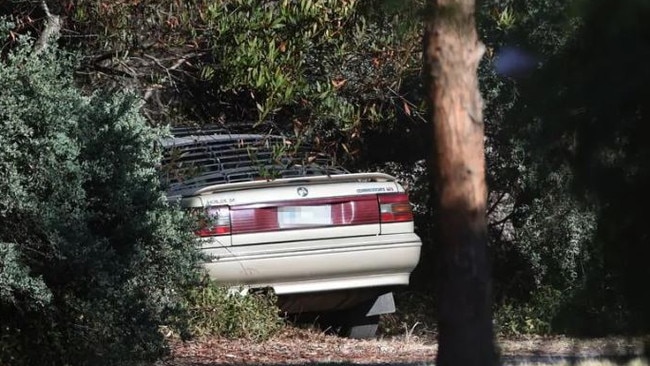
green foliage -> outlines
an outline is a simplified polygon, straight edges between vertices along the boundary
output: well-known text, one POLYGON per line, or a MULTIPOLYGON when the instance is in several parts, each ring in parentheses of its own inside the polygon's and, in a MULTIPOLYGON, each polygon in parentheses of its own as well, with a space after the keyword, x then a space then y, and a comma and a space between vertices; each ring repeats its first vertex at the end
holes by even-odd
MULTIPOLYGON (((350 46, 345 42, 346 28, 352 17, 355 2, 341 1, 313 1, 295 2, 285 1, 265 5, 260 1, 244 0, 235 2, 215 3, 209 7, 207 24, 217 36, 209 41, 214 54, 221 57, 215 67, 223 82, 220 86, 222 90, 247 91, 258 110, 258 120, 263 121, 283 108, 304 109, 301 105, 301 99, 308 103, 309 113, 315 117, 321 115, 337 118, 348 127, 355 122, 355 108, 335 92, 336 85, 343 84, 347 81, 334 68, 340 65, 332 65, 330 57, 342 58, 344 54, 352 56, 345 48, 350 46)), ((364 37, 363 30, 357 27, 356 37, 364 37)))
POLYGON ((523 115, 540 121, 535 145, 530 145, 534 161, 550 170, 570 169, 574 175, 570 189, 578 199, 594 204, 598 229, 592 244, 593 255, 587 270, 589 276, 584 292, 575 294, 575 309, 582 308, 582 313, 590 313, 594 311, 619 313, 621 305, 628 310, 627 323, 631 332, 650 328, 650 296, 642 289, 645 285, 642 279, 650 278, 647 262, 650 252, 647 242, 649 231, 643 216, 650 200, 647 189, 650 174, 646 166, 650 152, 643 136, 647 136, 649 105, 645 94, 650 75, 643 61, 650 52, 647 40, 650 33, 641 23, 650 11, 647 2, 631 0, 617 3, 613 8, 603 1, 582 3, 583 21, 573 40, 548 60, 545 67, 522 89, 531 103, 521 111, 523 115), (599 306, 585 302, 585 293, 603 301, 599 306))
POLYGON ((319 0, 299 2, 285 1, 270 3, 253 0, 241 0, 212 3, 205 11, 206 43, 212 55, 197 66, 201 76, 195 87, 204 109, 209 108, 210 115, 200 118, 213 120, 216 116, 227 125, 229 121, 245 121, 270 122, 282 132, 300 137, 313 138, 338 156, 347 156, 356 152, 348 140, 358 141, 360 128, 382 128, 393 120, 407 102, 400 94, 402 79, 417 74, 419 41, 416 31, 417 22, 404 22, 405 14, 384 12, 381 8, 374 10, 368 2, 329 0, 319 0), (218 99, 222 105, 213 104, 214 99, 218 99))
MULTIPOLYGON (((486 114, 494 129, 495 150, 488 152, 494 157, 491 172, 492 188, 515 194, 511 219, 514 240, 493 239, 493 247, 500 260, 494 267, 503 276, 497 281, 502 303, 522 301, 534 306, 537 294, 547 286, 559 290, 555 302, 560 305, 551 324, 553 330, 595 334, 647 330, 649 299, 640 278, 648 278, 647 263, 647 226, 642 218, 647 201, 647 145, 641 137, 647 135, 647 99, 643 97, 648 75, 643 59, 648 55, 647 31, 641 24, 649 9, 646 2, 630 0, 610 6, 605 2, 564 2, 541 0, 533 2, 510 1, 503 3, 483 4, 490 10, 483 13, 497 16, 506 6, 515 13, 515 23, 505 32, 497 33, 499 18, 482 20, 489 40, 496 50, 503 45, 518 47, 538 58, 540 67, 533 73, 510 79, 487 76, 488 95, 503 107, 489 107, 486 114), (525 288, 517 298, 512 288, 525 288), (532 270, 521 276, 523 266, 532 270)), ((537 312, 539 318, 545 318, 546 310, 542 306, 537 312)))
POLYGON ((504 335, 539 334, 551 334, 554 330, 553 323, 565 303, 562 299, 562 292, 550 286, 544 286, 535 291, 530 300, 526 302, 515 302, 499 304, 496 308, 494 314, 494 320, 497 332, 504 335))
MULTIPOLYGON (((221 123, 232 126, 242 122, 266 122, 288 135, 318 136, 320 143, 343 156, 357 153, 361 129, 383 129, 394 124, 395 118, 421 119, 420 103, 412 103, 410 86, 418 84, 420 40, 417 1, 396 5, 390 2, 323 0, 266 2, 254 0, 184 2, 177 0, 127 2, 119 5, 87 0, 80 0, 69 6, 53 7, 53 11, 65 17, 65 28, 82 35, 94 35, 83 38, 63 36, 62 42, 96 56, 84 58, 82 65, 84 85, 120 88, 126 85, 139 89, 147 101, 145 109, 153 124, 221 123)), ((39 13, 38 7, 14 0, 17 14, 39 13)), ((14 31, 19 34, 34 28, 18 26, 14 31)))
POLYGON ((574 175, 567 169, 559 169, 552 172, 530 164, 528 170, 520 176, 526 184, 523 188, 528 196, 522 195, 512 209, 513 241, 517 244, 516 251, 529 262, 534 288, 550 287, 567 292, 572 292, 584 285, 592 256, 595 255, 593 242, 597 226, 597 219, 594 205, 582 202, 565 189, 570 186, 574 175))
POLYGON ((206 280, 203 285, 192 289, 187 296, 188 306, 190 314, 190 322, 189 331, 193 334, 200 337, 207 336, 220 336, 230 338, 243 338, 255 340, 265 340, 278 332, 284 325, 277 306, 275 296, 267 293, 249 293, 245 291, 239 292, 228 289, 206 280))
POLYGON ((73 84, 71 58, 54 48, 35 55, 27 38, 23 37, 0 64, 0 222, 0 324, 0 363, 13 365, 128 364, 158 357, 165 352, 165 342, 158 328, 174 319, 182 320, 182 291, 198 280, 198 251, 184 214, 166 203, 155 168, 160 153, 155 146, 163 131, 148 127, 139 112, 140 102, 130 93, 83 95, 73 84))
MULTIPOLYGON (((536 67, 527 73, 510 77, 499 75, 494 71, 495 61, 502 49, 516 49, 529 55, 542 66, 545 59, 561 52, 574 36, 574 32, 580 27, 581 19, 573 10, 571 2, 559 3, 555 1, 541 0, 531 2, 511 1, 502 2, 490 1, 482 3, 478 23, 489 52, 480 69, 481 84, 486 103, 485 119, 487 138, 488 181, 491 192, 490 213, 490 249, 495 277, 496 316, 501 331, 508 333, 552 332, 558 329, 557 317, 571 301, 571 296, 581 292, 585 288, 591 268, 600 254, 594 239, 598 229, 596 204, 571 190, 575 182, 575 172, 568 166, 559 166, 540 158, 549 147, 549 141, 541 142, 539 138, 546 123, 545 119, 524 112, 525 107, 535 102, 521 92, 527 84, 527 77, 535 72, 536 67)), ((556 154, 550 158, 558 160, 563 156, 556 154)))
POLYGON ((51 302, 51 293, 43 282, 41 278, 31 276, 28 268, 20 259, 19 251, 16 245, 11 243, 0 243, 0 262, 2 270, 0 273, 0 298, 4 302, 12 304, 16 304, 25 301, 28 308, 42 308, 51 302))

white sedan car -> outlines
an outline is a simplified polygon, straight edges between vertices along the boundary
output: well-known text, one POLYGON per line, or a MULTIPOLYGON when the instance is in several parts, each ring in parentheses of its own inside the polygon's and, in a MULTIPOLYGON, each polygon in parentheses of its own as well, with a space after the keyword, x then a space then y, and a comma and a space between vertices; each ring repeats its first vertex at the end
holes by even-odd
POLYGON ((415 233, 411 205, 403 188, 393 177, 382 173, 351 173, 332 165, 329 158, 277 136, 246 134, 229 134, 187 129, 175 131, 175 136, 164 141, 166 152, 163 166, 169 186, 168 195, 170 200, 180 200, 182 206, 199 213, 203 223, 197 233, 202 239, 202 250, 210 257, 205 266, 212 280, 227 286, 242 286, 253 289, 272 288, 278 296, 280 307, 288 313, 319 313, 348 336, 359 338, 374 337, 379 315, 394 312, 395 308, 391 289, 409 284, 409 276, 419 261, 421 240, 415 233))

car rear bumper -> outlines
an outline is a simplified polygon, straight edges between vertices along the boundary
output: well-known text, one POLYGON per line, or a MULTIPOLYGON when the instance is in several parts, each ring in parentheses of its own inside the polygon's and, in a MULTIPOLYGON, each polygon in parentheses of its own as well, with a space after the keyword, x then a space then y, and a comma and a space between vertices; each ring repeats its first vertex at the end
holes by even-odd
POLYGON ((278 295, 373 287, 381 287, 408 284, 410 274, 419 261, 421 242, 418 236, 412 233, 354 237, 288 242, 282 243, 216 247, 203 249, 212 258, 205 266, 211 278, 221 284, 234 286, 241 285, 254 288, 272 287, 278 295))

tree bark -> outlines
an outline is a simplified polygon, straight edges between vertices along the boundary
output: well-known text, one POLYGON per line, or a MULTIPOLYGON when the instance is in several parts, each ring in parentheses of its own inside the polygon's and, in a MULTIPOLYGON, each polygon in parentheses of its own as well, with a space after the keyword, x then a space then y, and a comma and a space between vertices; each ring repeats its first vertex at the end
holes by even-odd
POLYGON ((438 304, 439 348, 436 365, 493 365, 498 363, 494 340, 491 310, 491 283, 487 252, 487 230, 486 215, 487 193, 485 176, 484 133, 482 113, 483 104, 478 85, 477 69, 485 48, 478 38, 475 23, 475 0, 429 0, 424 37, 424 84, 427 89, 433 136, 432 165, 434 182, 437 241, 440 246, 440 256, 437 300, 438 304))

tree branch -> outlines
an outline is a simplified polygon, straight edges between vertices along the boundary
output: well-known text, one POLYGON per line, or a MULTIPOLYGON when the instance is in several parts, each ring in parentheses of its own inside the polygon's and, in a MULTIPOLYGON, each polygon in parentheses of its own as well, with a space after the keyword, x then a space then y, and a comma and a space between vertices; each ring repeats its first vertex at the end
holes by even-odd
POLYGON ((494 202, 488 209, 487 212, 487 216, 489 216, 497 207, 501 202, 506 195, 508 193, 504 191, 502 192, 501 192, 499 196, 494 202))
POLYGON ((57 15, 51 13, 47 4, 45 0, 41 0, 41 6, 46 15, 46 20, 44 28, 42 32, 36 42, 34 48, 34 53, 38 54, 47 48, 49 42, 58 40, 62 24, 61 17, 57 15))
POLYGON ((514 215, 514 212, 512 212, 508 214, 503 218, 497 221, 488 224, 491 226, 496 226, 501 225, 505 223, 511 219, 514 215))

